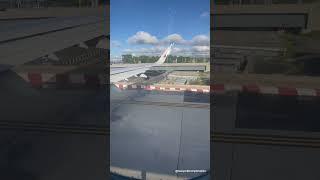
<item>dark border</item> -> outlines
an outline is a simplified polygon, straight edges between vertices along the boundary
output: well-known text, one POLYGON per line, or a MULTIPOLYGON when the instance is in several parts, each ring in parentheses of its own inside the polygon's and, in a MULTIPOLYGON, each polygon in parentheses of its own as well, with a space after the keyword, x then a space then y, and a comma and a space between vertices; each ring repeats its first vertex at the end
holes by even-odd
POLYGON ((210 30, 219 30, 238 31, 275 31, 283 29, 290 30, 297 30, 306 29, 308 28, 309 14, 307 13, 226 13, 213 13, 209 16, 212 18, 214 17, 212 16, 225 16, 244 15, 300 15, 304 16, 304 27, 297 26, 296 28, 295 26, 289 27, 283 27, 279 26, 269 27, 268 26, 264 27, 227 27, 229 26, 223 27, 215 27, 215 25, 213 24, 211 24, 210 30))
MULTIPOLYGON (((210 0, 210 30, 209 34, 210 38, 210 76, 210 92, 212 92, 213 89, 212 89, 214 81, 213 80, 214 74, 212 70, 213 70, 213 64, 214 66, 213 59, 214 55, 213 51, 214 39, 214 35, 212 39, 211 35, 212 36, 214 24, 212 20, 214 12, 214 8, 215 4, 214 1, 216 0, 210 0)), ((214 115, 214 100, 213 102, 214 97, 213 93, 211 93, 210 94, 210 123, 209 121, 210 129, 210 174, 210 179, 213 179, 214 177, 214 164, 215 164, 212 157, 214 157, 214 143, 215 142, 211 141, 211 134, 213 134, 214 127, 213 129, 214 121, 213 119, 214 115)))

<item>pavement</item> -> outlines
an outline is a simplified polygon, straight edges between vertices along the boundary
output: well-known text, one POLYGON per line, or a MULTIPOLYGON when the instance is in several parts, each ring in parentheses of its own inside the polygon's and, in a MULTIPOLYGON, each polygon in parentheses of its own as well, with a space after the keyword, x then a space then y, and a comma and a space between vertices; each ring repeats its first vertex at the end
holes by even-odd
MULTIPOLYGON (((5 71, 0 74, 1 119, 0 123, 1 131, 0 142, 3 146, 0 150, 0 177, 4 179, 21 179, 22 177, 32 179, 88 179, 92 178, 99 179, 107 177, 109 141, 108 134, 109 127, 107 122, 108 116, 108 99, 105 89, 39 89, 33 88, 18 75, 12 71, 5 71)), ((110 163, 117 167, 135 169, 145 169, 155 173, 175 175, 173 170, 177 169, 209 169, 210 165, 209 116, 210 106, 208 102, 208 95, 199 99, 189 98, 182 93, 174 92, 169 93, 165 92, 125 91, 112 87, 110 110, 111 114, 110 163)), ((187 176, 196 176, 196 172, 187 176)))
MULTIPOLYGON (((135 170, 145 171, 162 174, 175 175, 174 170, 179 169, 204 169, 206 170, 210 168, 210 125, 210 105, 206 102, 201 102, 201 100, 190 102, 186 102, 184 93, 169 93, 153 91, 154 92, 127 90, 119 90, 112 86, 111 93, 111 120, 110 124, 111 130, 110 142, 111 146, 110 152, 111 166, 135 170), (202 106, 191 106, 196 104, 202 104, 202 106)), ((196 173, 188 173, 186 177, 194 177, 200 174, 196 173)), ((208 99, 208 96, 201 98, 208 99)))

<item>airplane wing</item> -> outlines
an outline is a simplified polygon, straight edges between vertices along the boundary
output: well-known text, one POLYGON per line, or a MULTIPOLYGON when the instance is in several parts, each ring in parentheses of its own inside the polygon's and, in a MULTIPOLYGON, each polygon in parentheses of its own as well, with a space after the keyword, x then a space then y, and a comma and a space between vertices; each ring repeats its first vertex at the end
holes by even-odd
POLYGON ((70 17, 50 18, 38 20, 28 20, 10 21, 0 22, 1 27, 0 32, 0 62, 2 68, 6 67, 20 65, 40 57, 52 54, 57 51, 61 50, 65 48, 80 44, 86 41, 100 36, 107 35, 109 29, 106 26, 105 20, 100 17, 92 16, 87 17, 70 17))
POLYGON ((170 53, 174 44, 172 43, 163 53, 160 57, 158 61, 152 64, 144 64, 134 65, 131 67, 122 68, 114 69, 111 68, 110 75, 110 81, 111 83, 115 83, 117 82, 125 79, 138 74, 143 73, 149 69, 153 66, 164 63, 167 57, 170 53))

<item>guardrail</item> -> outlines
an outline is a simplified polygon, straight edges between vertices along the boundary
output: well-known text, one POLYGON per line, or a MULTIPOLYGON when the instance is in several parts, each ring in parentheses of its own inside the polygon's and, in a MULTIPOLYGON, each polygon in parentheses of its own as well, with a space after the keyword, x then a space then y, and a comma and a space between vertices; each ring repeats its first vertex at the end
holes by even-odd
MULTIPOLYGON (((221 93, 225 93, 229 91, 233 91, 246 92, 260 94, 267 94, 285 96, 320 96, 320 89, 316 88, 306 88, 283 86, 267 86, 256 84, 213 84, 209 86, 187 85, 163 84, 145 85, 141 84, 135 84, 115 83, 115 86, 123 90, 125 89, 130 90, 147 90, 170 91, 174 92, 185 91, 206 93, 210 93, 210 92, 218 94, 221 93)), ((62 87, 83 86, 83 85, 91 87, 99 87, 102 85, 106 85, 108 76, 106 74, 74 73, 59 74, 49 73, 34 73, 28 72, 26 73, 19 73, 20 76, 26 81, 30 83, 32 87, 41 88, 48 88, 52 87, 57 88, 62 87)))

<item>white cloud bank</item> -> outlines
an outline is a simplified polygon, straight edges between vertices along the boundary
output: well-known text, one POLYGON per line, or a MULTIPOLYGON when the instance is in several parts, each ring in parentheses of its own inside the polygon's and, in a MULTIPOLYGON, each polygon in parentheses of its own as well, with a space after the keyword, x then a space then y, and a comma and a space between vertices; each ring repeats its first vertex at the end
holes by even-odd
POLYGON ((141 31, 138 32, 134 35, 128 38, 128 43, 131 44, 156 44, 158 43, 158 39, 154 36, 153 36, 147 32, 141 31))
POLYGON ((140 31, 128 38, 127 42, 131 45, 148 45, 151 47, 146 47, 126 49, 122 52, 125 54, 144 55, 153 56, 157 56, 162 54, 164 50, 168 47, 168 44, 173 42, 177 45, 173 49, 171 54, 180 56, 203 56, 208 57, 210 50, 210 38, 207 36, 202 34, 194 36, 191 40, 187 40, 183 38, 180 34, 174 33, 176 34, 171 34, 167 36, 160 40, 156 37, 147 32, 140 31))
POLYGON ((145 55, 152 56, 156 56, 161 55, 166 48, 167 48, 170 43, 174 43, 176 44, 173 49, 171 54, 180 56, 209 56, 210 48, 210 39, 208 36, 201 34, 194 36, 191 40, 187 40, 183 38, 180 34, 175 33, 167 36, 161 39, 160 39, 153 35, 144 31, 140 31, 135 34, 127 39, 128 44, 133 45, 147 45, 147 47, 136 48, 133 46, 133 48, 123 50, 123 54, 145 55))
POLYGON ((194 36, 191 40, 185 40, 180 34, 174 33, 176 34, 171 34, 160 40, 155 36, 154 36, 147 32, 141 31, 139 31, 134 35, 128 38, 128 43, 132 45, 161 45, 168 44, 173 42, 177 44, 184 45, 209 45, 210 43, 210 39, 208 36, 204 35, 198 35, 194 36))

